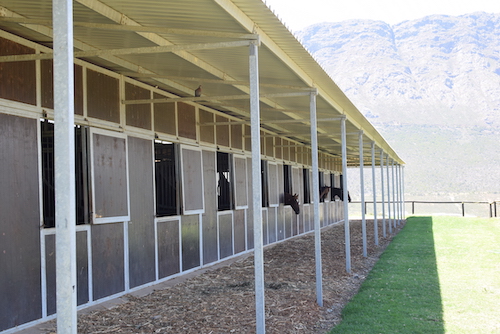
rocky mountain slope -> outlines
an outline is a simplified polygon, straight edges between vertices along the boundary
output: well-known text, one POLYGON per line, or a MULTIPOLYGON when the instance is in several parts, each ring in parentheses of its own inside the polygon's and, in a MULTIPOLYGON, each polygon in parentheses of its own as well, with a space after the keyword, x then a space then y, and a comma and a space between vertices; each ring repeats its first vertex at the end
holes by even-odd
POLYGON ((490 14, 480 12, 456 17, 440 15, 429 16, 418 20, 406 21, 392 26, 381 21, 353 20, 336 23, 315 24, 298 33, 298 37, 358 108, 381 132, 407 163, 406 172, 407 196, 430 195, 441 196, 445 194, 455 198, 457 194, 463 194, 465 201, 471 193, 487 194, 488 199, 500 193, 500 14, 490 14))

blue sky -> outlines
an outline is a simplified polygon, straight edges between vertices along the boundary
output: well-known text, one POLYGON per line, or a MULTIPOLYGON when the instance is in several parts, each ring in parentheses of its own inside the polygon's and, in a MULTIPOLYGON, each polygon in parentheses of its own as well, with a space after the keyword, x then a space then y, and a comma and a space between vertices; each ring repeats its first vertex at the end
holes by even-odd
POLYGON ((263 0, 293 32, 315 23, 326 22, 338 22, 350 19, 366 19, 381 20, 391 24, 399 23, 405 20, 415 19, 434 14, 459 15, 480 11, 491 13, 500 13, 500 0, 401 0, 285 0, 263 0))

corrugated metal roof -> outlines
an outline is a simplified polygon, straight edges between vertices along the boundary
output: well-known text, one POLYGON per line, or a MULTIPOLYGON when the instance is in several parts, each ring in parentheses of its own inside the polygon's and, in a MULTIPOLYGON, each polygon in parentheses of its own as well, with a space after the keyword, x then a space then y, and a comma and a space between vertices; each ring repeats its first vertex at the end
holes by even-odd
MULTIPOLYGON (((352 134, 364 130, 366 157, 370 156, 369 142, 373 141, 398 163, 404 163, 384 139, 345 95, 310 54, 261 0, 74 0, 74 33, 76 50, 103 50, 206 43, 222 43, 246 40, 237 35, 259 34, 261 44, 259 55, 260 89, 261 95, 281 93, 299 92, 312 87, 318 89, 317 110, 319 119, 345 115, 347 119, 347 132, 352 134)), ((222 96, 248 94, 248 48, 239 46, 210 49, 182 50, 171 52, 115 54, 111 53, 98 56, 88 56, 83 59, 122 74, 127 75, 181 97, 191 96, 199 83, 203 83, 203 96, 222 96), (154 77, 138 77, 137 72, 158 76, 154 77), (232 85, 227 81, 238 81, 232 85)), ((0 0, 0 28, 51 48, 52 42, 51 17, 51 0, 0 0), (21 23, 6 21, 5 17, 16 20, 21 23)), ((308 122, 272 124, 272 120, 309 119, 309 96, 293 97, 261 97, 261 115, 266 129, 306 144, 310 143, 308 122)), ((340 121, 327 121, 318 123, 320 151, 340 155, 340 121)), ((249 120, 249 105, 242 100, 205 101, 202 104, 245 120, 249 120)), ((355 165, 358 154, 358 136, 350 135, 347 140, 348 154, 355 165)))

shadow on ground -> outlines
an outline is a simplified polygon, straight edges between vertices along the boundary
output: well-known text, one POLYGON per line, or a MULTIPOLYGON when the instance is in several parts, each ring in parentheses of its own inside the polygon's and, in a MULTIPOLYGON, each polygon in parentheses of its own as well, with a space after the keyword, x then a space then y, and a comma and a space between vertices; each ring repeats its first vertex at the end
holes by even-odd
POLYGON ((330 332, 333 333, 444 333, 443 312, 432 226, 433 222, 432 217, 412 217, 407 219, 406 225, 394 239, 384 252, 357 294, 345 308, 342 314, 343 321, 330 332))

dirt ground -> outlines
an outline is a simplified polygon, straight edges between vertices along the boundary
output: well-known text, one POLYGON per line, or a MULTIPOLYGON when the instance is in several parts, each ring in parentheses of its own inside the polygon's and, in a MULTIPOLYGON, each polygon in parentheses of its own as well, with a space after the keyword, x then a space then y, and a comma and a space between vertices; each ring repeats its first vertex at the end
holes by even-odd
MULTIPOLYGON (((394 235, 379 238, 379 246, 374 246, 373 221, 367 221, 368 249, 368 258, 362 257, 362 237, 360 221, 350 221, 352 272, 347 274, 345 268, 344 224, 330 226, 322 232, 322 254, 324 307, 319 307, 316 302, 314 244, 314 233, 294 238, 264 249, 265 273, 265 297, 266 333, 325 333, 341 321, 341 311, 345 304, 355 295, 363 281, 383 251, 394 235)), ((226 266, 207 271, 202 274, 165 289, 158 289, 143 297, 125 296, 127 301, 110 309, 95 311, 78 316, 78 333, 187 333, 206 334, 229 333, 255 333, 255 308, 253 256, 249 256, 226 266)), ((45 327, 47 333, 56 333, 54 320, 45 327)), ((382 231, 381 223, 378 231, 382 231)))

